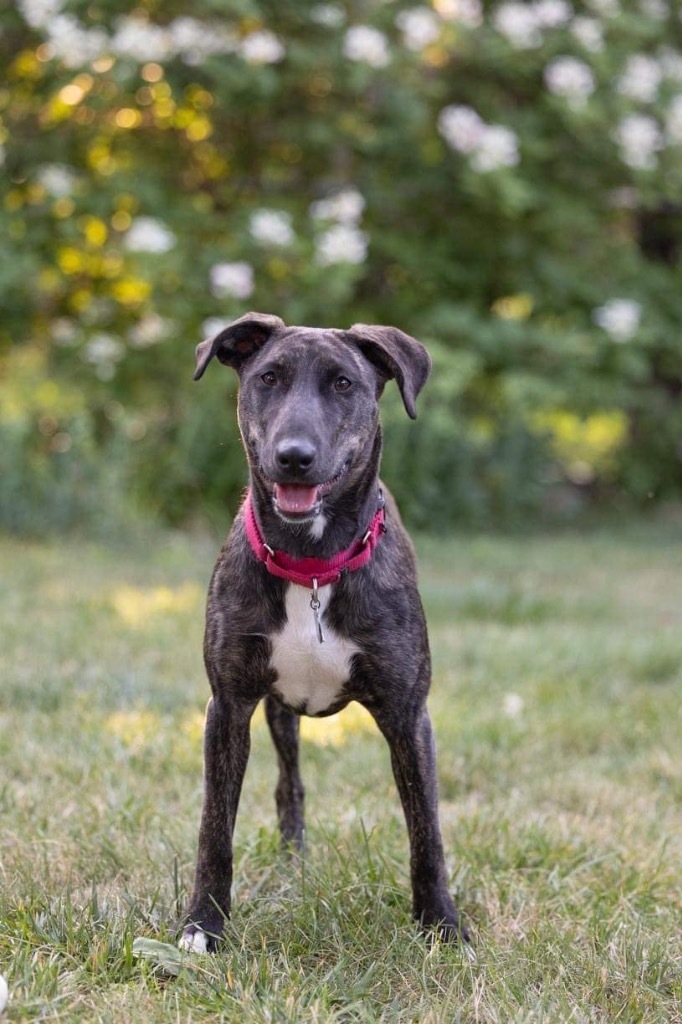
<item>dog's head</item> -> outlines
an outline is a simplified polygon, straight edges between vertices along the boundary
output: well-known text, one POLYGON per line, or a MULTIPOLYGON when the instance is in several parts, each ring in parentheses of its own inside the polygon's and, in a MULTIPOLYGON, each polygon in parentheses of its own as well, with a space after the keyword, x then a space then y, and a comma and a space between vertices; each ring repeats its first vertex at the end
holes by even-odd
POLYGON ((288 326, 278 317, 250 312, 197 346, 195 380, 200 379, 213 357, 236 370, 240 378, 239 423, 252 471, 265 482, 272 495, 276 511, 289 522, 310 520, 320 512, 324 499, 360 477, 378 432, 378 400, 387 381, 395 378, 409 417, 416 418, 415 401, 429 374, 431 362, 424 345, 395 327, 356 324, 348 330, 288 326))

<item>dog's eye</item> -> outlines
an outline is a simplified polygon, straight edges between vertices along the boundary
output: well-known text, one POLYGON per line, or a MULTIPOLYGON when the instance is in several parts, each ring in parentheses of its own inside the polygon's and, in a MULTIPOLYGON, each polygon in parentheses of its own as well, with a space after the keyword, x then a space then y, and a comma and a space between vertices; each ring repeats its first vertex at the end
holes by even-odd
POLYGON ((335 381, 333 386, 335 391, 340 392, 344 392, 350 389, 351 385, 351 381, 345 376, 339 376, 335 381))
POLYGON ((261 375, 261 380, 266 386, 271 387, 277 386, 275 385, 278 383, 276 374, 272 371, 267 371, 261 375))

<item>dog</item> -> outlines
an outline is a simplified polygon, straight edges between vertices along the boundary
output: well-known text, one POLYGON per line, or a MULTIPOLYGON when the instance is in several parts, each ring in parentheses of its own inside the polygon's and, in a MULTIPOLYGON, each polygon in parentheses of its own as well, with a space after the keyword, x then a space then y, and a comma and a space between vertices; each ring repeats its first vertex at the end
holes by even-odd
POLYGON ((430 684, 430 657, 426 625, 417 585, 414 552, 394 502, 378 477, 382 443, 377 404, 387 381, 395 379, 408 415, 416 418, 415 402, 432 365, 424 345, 395 327, 355 325, 348 330, 288 326, 277 316, 248 313, 196 347, 196 381, 214 358, 236 370, 239 378, 238 421, 250 472, 248 492, 217 561, 208 590, 204 658, 212 693, 207 709, 204 742, 204 790, 195 879, 180 945, 196 952, 215 951, 231 908, 232 840, 240 793, 249 754, 249 719, 261 699, 278 758, 279 776, 274 797, 283 844, 301 849, 304 841, 304 790, 299 772, 299 715, 333 715, 355 699, 368 709, 389 745, 392 767, 409 832, 413 915, 424 930, 433 929, 445 940, 468 939, 448 889, 438 814, 434 740, 425 702, 430 684))

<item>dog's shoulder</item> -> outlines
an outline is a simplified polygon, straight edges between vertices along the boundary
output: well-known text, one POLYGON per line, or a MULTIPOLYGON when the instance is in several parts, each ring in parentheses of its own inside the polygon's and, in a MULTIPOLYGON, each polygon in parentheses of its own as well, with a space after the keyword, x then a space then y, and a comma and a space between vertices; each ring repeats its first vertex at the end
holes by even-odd
POLYGON ((385 535, 377 550, 379 566, 383 563, 391 573, 399 572, 404 581, 416 584, 417 570, 417 561, 415 549, 409 534, 403 523, 397 503, 389 489, 382 482, 381 487, 385 503, 385 535))
POLYGON ((247 541, 243 505, 235 517, 227 537, 216 560, 208 590, 207 619, 220 615, 242 625, 247 619, 250 628, 262 630, 275 627, 282 616, 282 599, 283 589, 281 581, 273 578, 257 560, 247 541))

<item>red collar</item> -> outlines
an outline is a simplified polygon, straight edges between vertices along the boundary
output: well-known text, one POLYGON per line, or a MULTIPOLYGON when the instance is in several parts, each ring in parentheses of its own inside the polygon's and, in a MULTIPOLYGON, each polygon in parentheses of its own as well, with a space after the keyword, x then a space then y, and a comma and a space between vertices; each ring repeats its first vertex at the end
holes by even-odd
POLYGON ((340 581, 343 572, 354 572, 370 561, 374 549, 385 531, 383 498, 364 536, 329 560, 311 558, 295 559, 283 551, 275 551, 266 544, 262 537, 255 516, 250 490, 244 504, 244 519, 248 541, 257 559, 262 562, 271 574, 293 583, 313 590, 340 581))

